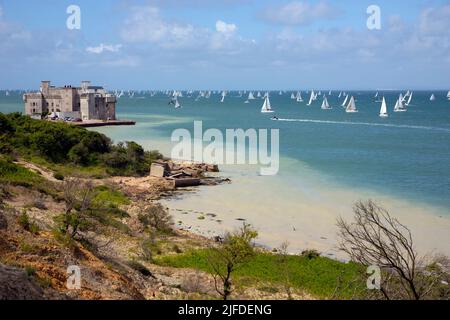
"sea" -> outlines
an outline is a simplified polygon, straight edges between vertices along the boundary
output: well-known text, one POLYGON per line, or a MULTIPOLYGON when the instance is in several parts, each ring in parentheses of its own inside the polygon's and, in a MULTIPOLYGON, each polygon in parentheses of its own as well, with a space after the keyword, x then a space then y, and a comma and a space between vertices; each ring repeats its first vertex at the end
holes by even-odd
MULTIPOLYGON (((203 129, 214 128, 224 131, 228 129, 279 129, 280 170, 276 176, 262 176, 257 165, 222 165, 220 174, 231 179, 232 183, 213 187, 201 187, 164 201, 174 215, 178 227, 191 230, 209 236, 237 227, 244 221, 253 224, 260 232, 261 244, 274 249, 284 241, 290 242, 293 253, 308 248, 316 248, 330 255, 337 255, 336 219, 341 216, 351 220, 353 203, 371 198, 408 225, 419 237, 418 247, 427 251, 450 251, 450 104, 446 91, 414 91, 412 100, 406 112, 392 112, 400 93, 404 94, 408 90, 381 91, 376 99, 374 91, 324 91, 332 110, 321 110, 322 94, 308 107, 309 93, 302 91, 303 103, 290 98, 300 90, 269 92, 273 113, 260 113, 264 99, 257 98, 246 103, 248 92, 228 91, 223 103, 219 91, 206 98, 198 98, 198 91, 190 94, 186 91, 178 99, 183 108, 174 109, 166 92, 135 91, 133 98, 126 94, 117 100, 117 118, 137 121, 135 126, 93 128, 112 138, 114 142, 134 140, 149 150, 159 150, 169 157, 174 144, 170 139, 174 130, 184 128, 193 132, 194 121, 203 121, 203 129), (358 113, 346 113, 342 105, 344 98, 341 92, 354 96, 358 113), (379 118, 382 95, 387 100, 389 118, 379 118), (432 94, 437 98, 433 101, 429 101, 432 94), (280 119, 274 122, 273 115, 280 119)), ((22 91, 0 92, 0 112, 23 112, 22 91)), ((255 96, 259 90, 252 90, 255 96)))

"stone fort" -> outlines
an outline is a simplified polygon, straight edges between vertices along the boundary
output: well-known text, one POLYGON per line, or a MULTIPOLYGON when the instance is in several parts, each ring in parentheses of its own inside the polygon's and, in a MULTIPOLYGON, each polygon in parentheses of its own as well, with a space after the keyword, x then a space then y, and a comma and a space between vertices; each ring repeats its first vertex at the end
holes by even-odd
POLYGON ((52 117, 56 116, 63 119, 64 117, 78 118, 82 120, 116 120, 116 96, 107 92, 103 87, 97 86, 91 86, 90 81, 81 81, 81 87, 72 87, 70 84, 63 87, 55 87, 50 85, 50 81, 41 81, 40 92, 26 93, 23 97, 25 105, 25 113, 36 118, 40 118, 46 114, 51 115, 52 117))

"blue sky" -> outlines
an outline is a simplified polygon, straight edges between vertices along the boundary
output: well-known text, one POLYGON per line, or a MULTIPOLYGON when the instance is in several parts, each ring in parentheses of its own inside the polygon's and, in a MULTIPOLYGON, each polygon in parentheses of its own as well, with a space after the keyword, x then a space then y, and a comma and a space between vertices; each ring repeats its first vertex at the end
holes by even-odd
POLYGON ((210 0, 105 0, 96 1, 74 0, 69 1, 53 0, 0 0, 0 88, 37 88, 41 79, 51 80, 57 85, 78 84, 80 80, 87 79, 110 88, 139 89, 306 89, 315 88, 348 89, 450 89, 450 1, 432 0, 387 1, 383 0, 310 1, 210 0), (66 26, 67 8, 71 3, 81 8, 81 30, 68 30, 66 26), (373 3, 381 8, 381 30, 368 30, 366 8, 373 3))

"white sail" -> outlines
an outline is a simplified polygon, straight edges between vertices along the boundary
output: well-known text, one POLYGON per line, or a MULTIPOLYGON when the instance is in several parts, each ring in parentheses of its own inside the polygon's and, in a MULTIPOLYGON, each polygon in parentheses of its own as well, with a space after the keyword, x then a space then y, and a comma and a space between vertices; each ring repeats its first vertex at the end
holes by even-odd
POLYGON ((257 94, 258 99, 259 98, 261 97, 261 93, 259 91, 257 94))
POLYGON ((253 94, 253 92, 250 92, 248 96, 248 100, 254 100, 255 98, 253 94))
POLYGON ((301 92, 297 92, 297 94, 296 101, 299 102, 303 102, 303 99, 301 95, 301 92))
POLYGON ((328 94, 330 97, 332 95, 332 91, 330 90, 328 94))
POLYGON ((412 100, 413 94, 413 92, 411 92, 409 96, 408 100, 405 105, 408 106, 409 106, 412 100))
POLYGON ((263 113, 270 113, 274 112, 271 107, 269 96, 268 94, 267 94, 264 99, 264 102, 261 111, 263 113))
POLYGON ((340 92, 338 96, 338 98, 341 98, 342 94, 342 92, 340 92))
POLYGON ((291 98, 292 100, 296 99, 295 95, 293 94, 295 93, 291 93, 291 98))
POLYGON ((450 101, 450 91, 448 91, 447 96, 447 97, 450 101))
POLYGON ((181 108, 182 107, 177 98, 175 98, 175 108, 181 108))
POLYGON ((224 91, 222 91, 222 97, 220 102, 223 103, 226 95, 226 92, 224 91))
POLYGON ((405 106, 403 104, 403 97, 401 93, 394 107, 394 112, 405 112, 406 110, 405 106))
POLYGON ((352 96, 350 99, 350 100, 346 108, 346 112, 349 113, 354 113, 359 111, 357 110, 354 97, 352 96))
POLYGON ((379 92, 376 92, 375 96, 373 97, 376 98, 377 98, 379 94, 379 92))
POLYGON ((345 98, 344 102, 342 103, 342 107, 345 107, 347 103, 349 97, 348 94, 345 98))
POLYGON ((331 109, 331 108, 325 95, 324 94, 323 101, 321 107, 321 109, 325 110, 330 109, 331 109))
POLYGON ((384 97, 383 97, 379 116, 382 117, 388 117, 387 108, 386 102, 384 97))
POLYGON ((308 106, 310 106, 315 99, 315 96, 314 91, 312 91, 310 97, 309 101, 307 105, 308 106))
POLYGON ((435 101, 436 99, 434 94, 432 94, 430 98, 430 101, 435 101))

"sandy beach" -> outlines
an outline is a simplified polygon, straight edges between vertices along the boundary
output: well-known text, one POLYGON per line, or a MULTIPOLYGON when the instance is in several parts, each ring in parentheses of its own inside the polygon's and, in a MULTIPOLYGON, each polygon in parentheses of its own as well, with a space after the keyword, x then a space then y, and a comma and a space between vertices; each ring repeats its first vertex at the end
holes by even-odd
POLYGON ((422 204, 393 198, 373 191, 352 189, 334 185, 328 181, 315 181, 313 186, 311 181, 305 180, 291 185, 285 183, 280 177, 266 177, 258 176, 256 171, 235 167, 225 167, 220 175, 231 178, 232 183, 211 187, 200 187, 187 192, 182 192, 176 197, 163 200, 164 205, 168 206, 179 228, 188 230, 209 237, 216 236, 241 225, 244 221, 253 225, 259 232, 258 244, 276 249, 286 240, 289 244, 289 252, 298 253, 306 249, 317 249, 324 255, 339 259, 346 258, 337 248, 337 235, 336 219, 341 216, 349 220, 353 217, 352 207, 355 201, 373 199, 411 229, 419 254, 438 253, 450 254, 450 218, 443 215, 442 210, 422 204), (277 194, 283 194, 282 200, 277 199, 277 194))

